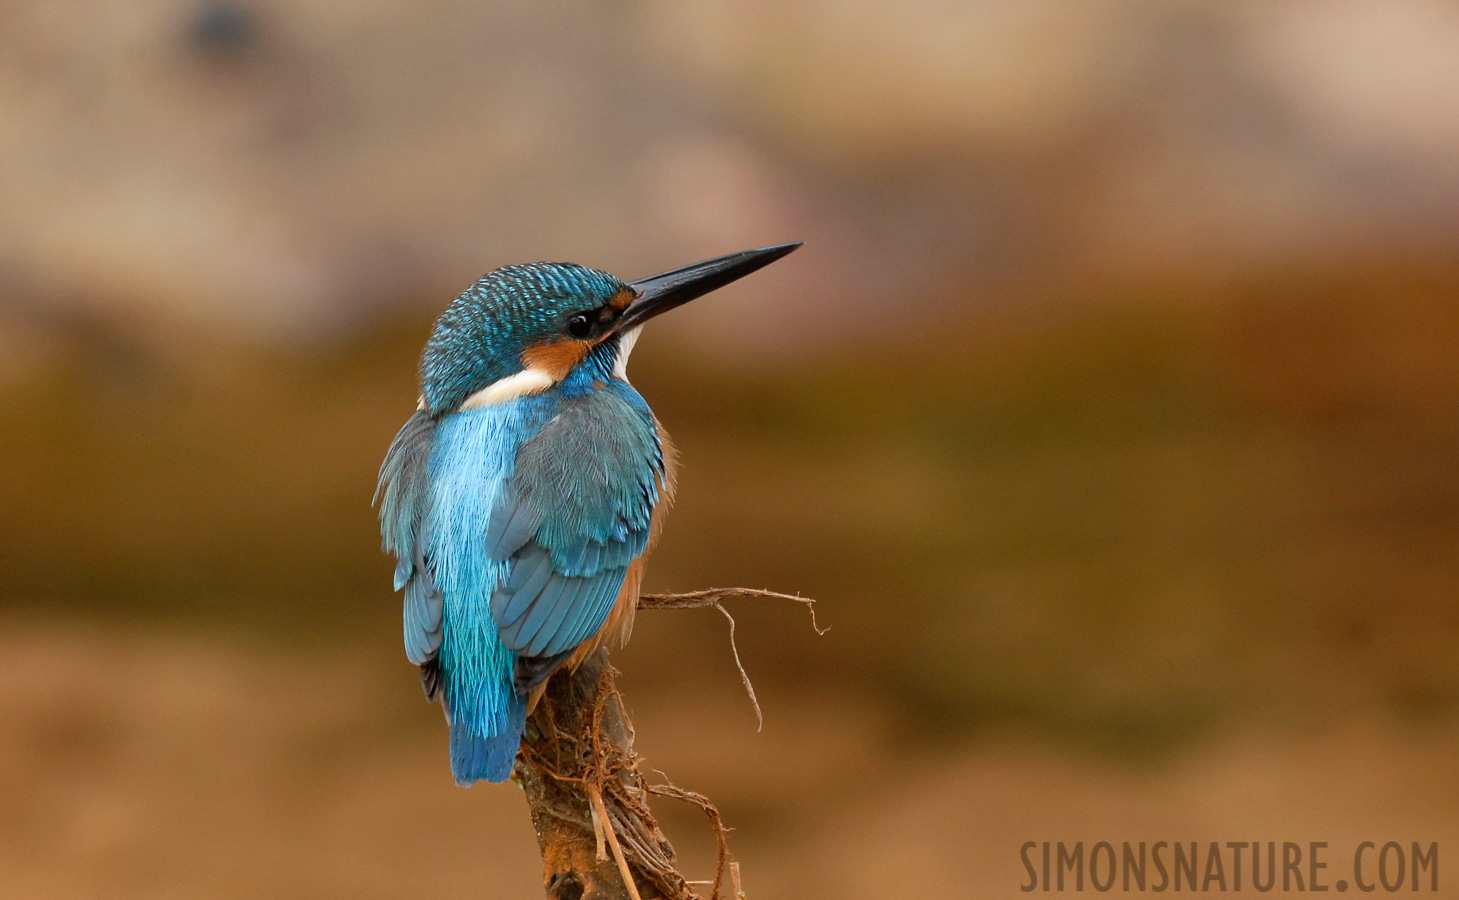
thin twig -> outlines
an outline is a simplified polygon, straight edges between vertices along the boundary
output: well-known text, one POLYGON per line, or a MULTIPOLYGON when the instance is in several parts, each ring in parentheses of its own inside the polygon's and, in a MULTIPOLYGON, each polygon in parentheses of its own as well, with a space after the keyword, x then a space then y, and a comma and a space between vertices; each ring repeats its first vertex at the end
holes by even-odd
POLYGON ((607 853, 605 845, 605 824, 599 810, 601 803, 600 795, 595 790, 590 796, 594 798, 596 802, 590 803, 589 808, 591 816, 596 846, 595 858, 599 861, 607 860, 607 853))
POLYGON ((751 681, 739 655, 735 636, 736 622, 722 604, 723 600, 735 596, 747 596, 789 600, 806 605, 811 617, 813 630, 823 636, 830 628, 821 629, 816 620, 814 599, 760 589, 742 588, 717 588, 684 593, 640 595, 638 609, 688 609, 712 607, 719 610, 729 622, 729 634, 731 649, 738 672, 757 717, 757 734, 763 730, 763 714, 751 681))
POLYGON ((757 716, 757 734, 763 730, 763 714, 750 679, 739 657, 735 635, 736 622, 728 611, 719 602, 712 605, 721 612, 729 622, 729 635, 733 658, 743 684, 757 716))
POLYGON ((729 851, 727 835, 731 829, 724 825, 721 815, 715 804, 702 794, 681 788, 667 781, 663 785, 647 784, 646 789, 652 794, 673 798, 698 806, 708 817, 715 835, 718 853, 718 859, 711 900, 718 900, 725 872, 737 864, 733 859, 729 851))
POLYGON ((816 619, 814 599, 761 589, 745 588, 715 588, 684 593, 644 594, 640 596, 637 605, 639 609, 688 609, 714 606, 731 597, 740 596, 787 600, 805 605, 809 610, 814 631, 822 635, 829 631, 831 627, 821 628, 816 619))
POLYGON ((634 900, 642 900, 637 888, 630 869, 612 825, 602 799, 600 792, 595 789, 590 791, 590 799, 596 811, 596 816, 603 821, 605 834, 627 891, 634 900))

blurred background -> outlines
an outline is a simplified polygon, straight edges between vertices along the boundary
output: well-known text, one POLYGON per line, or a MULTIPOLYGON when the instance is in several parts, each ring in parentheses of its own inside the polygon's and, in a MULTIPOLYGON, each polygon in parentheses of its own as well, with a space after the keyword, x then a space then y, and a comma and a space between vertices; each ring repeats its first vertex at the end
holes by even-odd
MULTIPOLYGON (((7 897, 383 897, 424 890, 493 897, 540 896, 540 864, 524 802, 514 789, 452 786, 440 713, 425 703, 399 641, 399 610, 370 503, 378 460, 416 401, 415 361, 435 315, 480 273, 513 261, 570 259, 630 278, 733 250, 801 238, 806 248, 755 277, 655 322, 634 356, 633 377, 682 448, 680 498, 647 580, 654 591, 748 584, 817 597, 824 637, 793 604, 734 600, 740 651, 765 711, 760 734, 714 611, 645 613, 617 662, 647 763, 721 804, 750 897, 1009 896, 1026 879, 1017 848, 1029 841, 1330 840, 1340 862, 1360 840, 1459 843, 1459 12, 1452 0, 1034 0, 682 0, 419 2, 51 0, 0 5, 0 890, 7 897)), ((714 847, 702 815, 658 805, 692 877, 711 877, 714 847)))

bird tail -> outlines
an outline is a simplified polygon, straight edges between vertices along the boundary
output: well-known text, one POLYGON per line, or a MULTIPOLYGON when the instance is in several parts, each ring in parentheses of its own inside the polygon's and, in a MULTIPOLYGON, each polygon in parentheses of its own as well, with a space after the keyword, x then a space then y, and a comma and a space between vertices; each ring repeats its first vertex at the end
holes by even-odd
POLYGON ((513 694, 503 727, 495 734, 482 734, 464 721, 453 721, 450 727, 450 747, 452 771, 458 785, 464 787, 482 779, 494 783, 505 782, 513 772, 515 759, 525 726, 526 706, 522 698, 513 694))

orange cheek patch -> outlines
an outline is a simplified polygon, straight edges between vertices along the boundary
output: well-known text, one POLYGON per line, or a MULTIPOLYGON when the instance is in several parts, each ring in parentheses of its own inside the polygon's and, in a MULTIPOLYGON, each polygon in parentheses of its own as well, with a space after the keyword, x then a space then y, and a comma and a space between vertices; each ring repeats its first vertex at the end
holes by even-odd
POLYGON ((522 361, 525 367, 539 369, 546 372, 556 381, 564 379, 573 368, 584 359, 591 349, 590 344, 568 339, 560 339, 523 350, 522 361))
POLYGON ((609 306, 618 311, 622 311, 635 299, 636 293, 630 289, 624 289, 616 293, 609 301, 609 306))

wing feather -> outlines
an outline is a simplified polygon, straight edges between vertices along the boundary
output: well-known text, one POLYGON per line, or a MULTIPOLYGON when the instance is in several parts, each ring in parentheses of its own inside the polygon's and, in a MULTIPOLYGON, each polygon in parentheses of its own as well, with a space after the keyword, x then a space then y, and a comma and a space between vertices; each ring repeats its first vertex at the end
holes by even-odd
POLYGON ((444 598, 430 574, 425 553, 424 523, 427 517, 429 501, 427 466, 435 421, 423 411, 416 411, 393 439, 380 470, 375 499, 379 503, 383 547, 398 558, 394 578, 395 590, 404 590, 402 613, 403 635, 407 656, 415 665, 424 665, 435 657, 442 639, 444 598))
POLYGON ((529 617, 523 629, 524 656, 543 656, 548 642, 562 627, 567 616, 577 610, 577 605, 587 579, 554 575, 555 584, 549 586, 534 604, 533 615, 529 617))
POLYGON ((521 620, 528 614, 533 602, 547 585, 555 574, 550 555, 540 548, 525 550, 516 557, 502 587, 494 592, 491 603, 494 620, 502 631, 503 640, 509 647, 513 646, 507 635, 507 629, 500 624, 504 622, 520 625, 521 620))
MULTIPOLYGON (((502 491, 490 517, 486 545, 496 559, 510 559, 511 569, 491 600, 491 610, 503 643, 520 657, 543 658, 564 654, 591 637, 603 626, 625 580, 628 565, 647 549, 652 513, 664 475, 662 449, 654 420, 642 398, 626 383, 615 381, 606 389, 562 400, 554 416, 519 450, 510 486, 502 491)), ((534 672, 534 682, 546 676, 534 672)))

